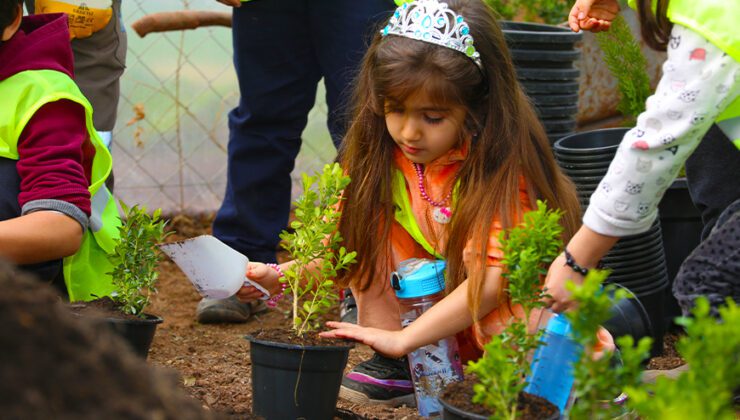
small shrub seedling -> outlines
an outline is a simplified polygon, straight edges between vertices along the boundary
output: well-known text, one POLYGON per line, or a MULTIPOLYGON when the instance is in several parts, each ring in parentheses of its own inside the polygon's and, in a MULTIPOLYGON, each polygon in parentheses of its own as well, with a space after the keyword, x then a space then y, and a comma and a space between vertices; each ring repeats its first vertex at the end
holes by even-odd
POLYGON ((164 231, 167 221, 161 219, 161 209, 157 209, 150 215, 145 208, 135 205, 129 208, 121 200, 120 204, 124 213, 124 220, 119 229, 120 236, 113 252, 107 256, 113 267, 111 274, 113 284, 116 291, 109 297, 120 306, 122 312, 143 317, 143 311, 149 303, 151 295, 156 293, 156 283, 158 276, 157 266, 160 259, 160 253, 155 244, 162 242, 167 235, 164 231))
POLYGON ((641 380, 641 364, 648 356, 652 341, 650 337, 643 337, 635 347, 632 336, 619 337, 615 340, 621 351, 621 363, 615 352, 604 352, 599 359, 593 358, 599 328, 610 318, 610 309, 614 303, 626 298, 628 292, 610 283, 602 288, 602 284, 609 274, 607 270, 591 269, 581 285, 570 282, 566 285, 577 308, 565 314, 572 326, 574 339, 581 345, 584 350, 574 368, 574 391, 575 403, 569 413, 569 419, 613 419, 622 415, 623 407, 613 403, 613 399, 620 395, 625 388, 639 385, 641 380))
POLYGON ((740 386, 740 308, 728 297, 726 305, 719 308, 719 320, 711 315, 709 302, 704 297, 697 299, 693 312, 693 317, 678 318, 677 323, 685 327, 686 333, 678 342, 676 348, 689 365, 689 369, 674 380, 664 377, 658 377, 655 384, 628 388, 627 392, 629 396, 628 405, 636 410, 641 418, 650 419, 736 419, 736 410, 733 406, 733 398, 740 386))
POLYGON ((297 336, 302 336, 306 331, 316 330, 319 326, 319 316, 326 313, 339 298, 333 280, 339 271, 355 262, 356 252, 348 252, 340 245, 342 238, 337 228, 341 214, 340 205, 343 190, 350 183, 350 178, 343 173, 339 164, 335 163, 330 165, 325 165, 322 173, 311 176, 303 174, 302 181, 304 193, 296 200, 295 219, 290 225, 294 232, 283 231, 279 237, 284 241, 283 246, 293 258, 294 262, 285 272, 285 276, 281 279, 286 285, 286 293, 292 294, 292 307, 293 329, 297 336))
POLYGON ((466 371, 475 375, 478 381, 474 388, 473 402, 489 408, 493 413, 491 418, 504 419, 515 419, 517 415, 517 402, 520 394, 526 385, 525 379, 530 370, 529 355, 540 343, 541 332, 530 334, 528 330, 528 322, 532 310, 543 307, 541 283, 549 265, 560 252, 562 244, 560 237, 563 227, 558 223, 562 213, 558 211, 548 210, 544 202, 538 201, 536 210, 524 214, 522 224, 503 233, 500 238, 505 258, 501 261, 505 267, 503 278, 508 283, 506 290, 513 304, 520 304, 525 314, 523 319, 514 318, 501 334, 492 338, 484 348, 484 355, 477 361, 468 363, 466 371))

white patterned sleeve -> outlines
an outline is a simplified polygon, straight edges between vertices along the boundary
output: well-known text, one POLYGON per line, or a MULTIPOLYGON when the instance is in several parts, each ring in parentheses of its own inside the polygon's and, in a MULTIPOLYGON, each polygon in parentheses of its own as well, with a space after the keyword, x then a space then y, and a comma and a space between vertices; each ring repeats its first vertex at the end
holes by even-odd
POLYGON ((740 64, 694 31, 679 25, 674 25, 668 48, 668 57, 663 66, 663 75, 654 94, 646 101, 646 110, 638 117, 636 126, 627 132, 607 173, 591 197, 589 206, 584 215, 584 224, 598 233, 618 237, 634 235, 648 230, 657 216, 657 207, 664 193, 676 177, 685 161, 695 149, 716 118, 740 93, 740 64))

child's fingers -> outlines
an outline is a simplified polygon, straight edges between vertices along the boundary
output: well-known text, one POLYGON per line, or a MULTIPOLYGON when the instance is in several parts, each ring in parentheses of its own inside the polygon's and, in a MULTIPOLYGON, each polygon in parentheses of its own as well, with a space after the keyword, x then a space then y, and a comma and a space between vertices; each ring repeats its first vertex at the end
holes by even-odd
POLYGON ((262 263, 256 263, 250 262, 247 268, 246 277, 251 279, 256 280, 263 278, 269 273, 270 268, 266 265, 262 263))
POLYGON ((322 332, 318 335, 325 338, 342 338, 351 339, 357 341, 362 341, 360 338, 362 335, 360 330, 363 328, 355 324, 350 323, 338 322, 334 321, 330 321, 325 324, 333 330, 329 331, 322 332))

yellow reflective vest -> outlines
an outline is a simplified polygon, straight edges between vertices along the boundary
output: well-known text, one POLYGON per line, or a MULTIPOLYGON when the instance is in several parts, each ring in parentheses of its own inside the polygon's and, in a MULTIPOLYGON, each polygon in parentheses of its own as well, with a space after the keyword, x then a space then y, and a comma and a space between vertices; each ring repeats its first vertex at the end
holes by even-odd
MULTIPOLYGON (((714 45, 733 58, 736 62, 740 63, 740 32, 735 25, 740 14, 740 0, 669 0, 666 17, 672 22, 687 27, 700 34, 714 45)), ((740 98, 736 98, 718 117, 715 121, 731 139, 738 149, 740 149, 740 134, 737 129, 740 125, 740 98)), ((637 0, 628 0, 629 7, 635 8, 637 0)))
POLYGON ((0 96, 4 104, 0 107, 0 157, 18 160, 17 142, 26 125, 39 108, 48 103, 64 99, 78 103, 85 108, 87 130, 95 150, 89 189, 91 196, 92 212, 89 225, 78 253, 64 259, 64 266, 63 270, 70 301, 88 300, 109 295, 114 291, 110 275, 112 267, 107 258, 107 254, 112 252, 119 234, 118 229, 121 223, 113 197, 104 184, 111 171, 112 161, 110 153, 99 137, 93 126, 92 117, 92 107, 72 79, 62 72, 51 70, 27 70, 0 81, 0 96))

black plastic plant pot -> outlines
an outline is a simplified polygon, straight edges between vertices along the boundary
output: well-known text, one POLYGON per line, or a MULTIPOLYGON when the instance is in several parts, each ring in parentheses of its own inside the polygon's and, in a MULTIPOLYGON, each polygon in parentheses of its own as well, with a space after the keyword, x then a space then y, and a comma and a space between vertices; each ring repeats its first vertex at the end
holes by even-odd
POLYGON ((570 118, 574 116, 578 111, 578 105, 552 105, 544 106, 538 103, 535 107, 537 114, 542 118, 570 118))
POLYGON ((148 357, 149 350, 156 331, 157 325, 163 322, 163 318, 148 314, 144 314, 145 318, 135 319, 113 318, 104 318, 104 322, 117 334, 127 341, 134 353, 145 359, 148 357))
POLYGON ((469 412, 449 404, 443 400, 439 399, 440 404, 443 408, 442 415, 442 420, 486 420, 490 417, 483 415, 469 412))
MULTIPOLYGON (((442 420, 486 420, 490 417, 487 416, 467 411, 458 407, 451 405, 442 399, 438 399, 443 409, 442 412, 442 420)), ((551 417, 542 420, 556 420, 560 419, 560 414, 557 410, 551 417)))
POLYGON ((501 21, 502 29, 508 45, 510 49, 521 50, 547 50, 551 51, 560 50, 570 50, 574 48, 575 43, 581 40, 584 34, 580 33, 574 33, 568 28, 544 24, 524 22, 501 21))
POLYGON ((577 80, 580 75, 580 70, 573 68, 540 68, 518 67, 515 67, 518 79, 540 81, 570 81, 577 80))
POLYGON ((580 58, 581 54, 579 50, 551 50, 547 49, 543 50, 529 49, 511 49, 510 51, 514 61, 518 63, 526 63, 525 67, 538 67, 542 66, 546 67, 556 65, 555 63, 562 63, 571 68, 573 62, 580 58))
POLYGON ((604 174, 606 173, 608 168, 611 163, 611 160, 608 160, 600 162, 586 162, 588 161, 581 162, 577 161, 571 162, 567 160, 563 160, 560 156, 556 155, 556 158, 560 167, 564 169, 571 170, 596 170, 600 171, 604 174))
POLYGON ((554 148, 556 144, 563 140, 561 139, 553 145, 553 152, 557 161, 566 164, 575 164, 577 165, 583 163, 598 164, 603 165, 608 169, 609 166, 615 155, 615 153, 595 153, 591 155, 583 155, 562 153, 554 148))
POLYGON ((625 287, 617 284, 617 287, 627 291, 628 297, 613 305, 610 309, 610 318, 603 324, 604 328, 608 330, 615 339, 625 335, 631 335, 636 342, 643 337, 652 337, 654 333, 651 321, 648 313, 635 294, 625 287))
POLYGON ((252 411, 254 415, 268 420, 295 419, 319 420, 330 419, 334 417, 339 390, 351 346, 303 346, 262 340, 249 336, 245 336, 250 342, 250 355, 252 366, 252 388, 253 402, 252 411))
POLYGON ((624 128, 610 128, 577 133, 562 139, 554 145, 557 154, 578 155, 598 155, 611 153, 615 153, 618 146, 625 134, 630 129, 624 128))
POLYGON ((560 82, 556 83, 544 81, 532 81, 522 80, 520 83, 525 92, 529 95, 542 94, 569 95, 578 95, 579 89, 579 85, 577 81, 567 82, 560 82))
POLYGON ((571 94, 533 94, 527 95, 539 106, 571 105, 576 106, 579 98, 577 93, 573 93, 571 94))
POLYGON ((564 119, 542 119, 542 124, 544 125, 546 132, 555 131, 573 131, 576 126, 576 120, 573 118, 568 118, 564 119))
POLYGON ((666 191, 659 205, 659 216, 662 229, 663 242, 665 249, 669 278, 673 279, 677 273, 682 263, 700 242, 703 225, 700 212, 695 206, 690 196, 686 179, 682 178, 676 180, 666 191))

